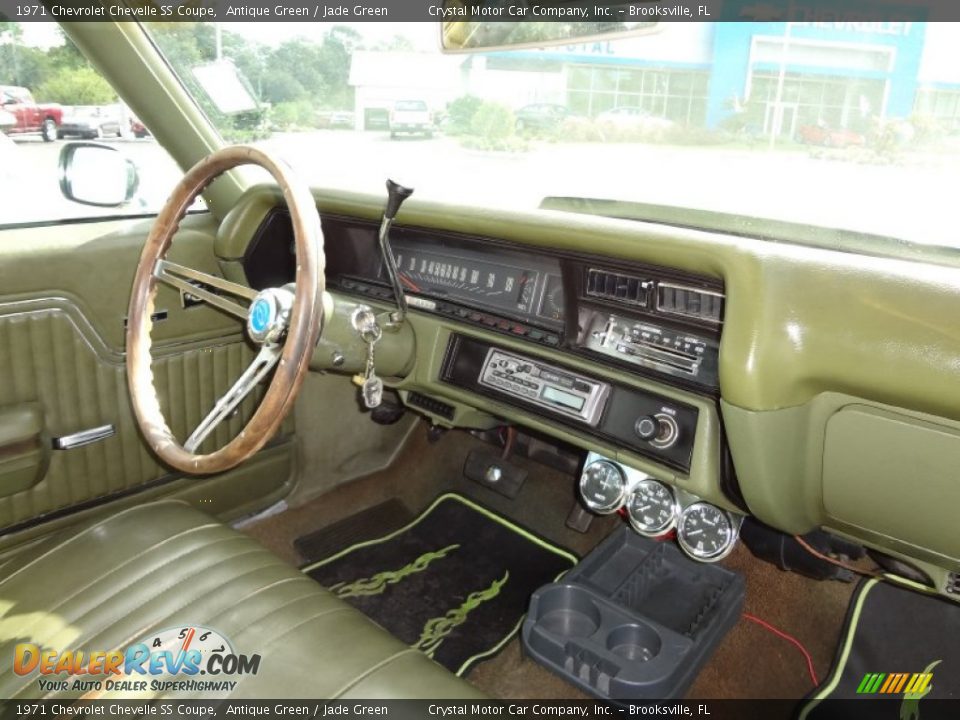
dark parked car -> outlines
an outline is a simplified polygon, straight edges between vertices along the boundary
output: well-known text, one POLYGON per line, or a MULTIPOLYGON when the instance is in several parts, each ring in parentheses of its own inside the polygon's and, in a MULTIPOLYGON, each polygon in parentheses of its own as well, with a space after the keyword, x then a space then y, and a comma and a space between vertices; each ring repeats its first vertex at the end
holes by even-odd
POLYGON ((321 111, 317 113, 316 124, 317 128, 330 129, 353 129, 355 125, 355 117, 353 112, 349 111, 321 111))
POLYGON ((573 114, 570 109, 562 105, 546 103, 526 105, 515 112, 517 130, 536 129, 549 129, 557 126, 573 114))

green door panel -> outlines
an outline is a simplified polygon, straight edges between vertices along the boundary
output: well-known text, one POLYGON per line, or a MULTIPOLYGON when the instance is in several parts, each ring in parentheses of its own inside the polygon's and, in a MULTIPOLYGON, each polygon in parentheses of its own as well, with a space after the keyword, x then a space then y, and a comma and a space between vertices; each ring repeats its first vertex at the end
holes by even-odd
POLYGON ((193 477, 169 478, 167 482, 151 484, 138 488, 136 492, 119 496, 105 504, 93 504, 67 515, 50 517, 40 524, 32 524, 17 532, 0 535, 0 565, 10 555, 17 554, 34 542, 66 527, 84 522, 92 518, 108 516, 129 507, 164 498, 181 499, 224 521, 228 521, 250 514, 282 499, 288 495, 296 471, 295 440, 288 439, 266 448, 242 465, 228 472, 199 481, 193 477))
MULTIPOLYGON (((123 364, 98 355, 65 310, 55 307, 25 311, 20 303, 0 305, 0 376, 7 380, 0 385, 0 407, 20 407, 34 403, 43 409, 43 423, 53 439, 104 425, 114 425, 115 436, 77 449, 53 451, 47 474, 38 484, 0 499, 0 529, 47 513, 145 484, 166 474, 143 442, 131 411, 123 364)), ((192 430, 253 358, 253 351, 243 342, 233 342, 164 356, 153 365, 157 390, 173 431, 182 439, 192 430)), ((240 430, 255 408, 255 393, 242 404, 239 412, 218 428, 208 442, 222 444, 240 430)))
MULTIPOLYGON (((122 223, 112 222, 102 224, 106 232, 95 232, 100 223, 57 225, 0 232, 0 302, 57 297, 74 304, 95 336, 93 341, 117 358, 121 358, 124 348, 125 320, 133 277, 146 236, 153 224, 148 219, 122 223)), ((155 324, 152 336, 160 353, 170 346, 177 351, 186 343, 200 344, 230 336, 241 338, 241 324, 231 317, 202 304, 183 309, 179 291, 162 285, 158 290, 154 309, 168 313, 166 319, 155 324)), ((220 264, 211 250, 216 224, 207 214, 199 214, 185 219, 169 253, 170 260, 204 272, 221 275, 220 264)))
POLYGON ((45 472, 51 451, 44 437, 44 420, 42 408, 38 403, 24 403, 8 407, 0 407, 0 497, 7 496, 27 489, 39 482, 45 472))
MULTIPOLYGON (((144 494, 184 493, 208 510, 229 515, 241 507, 255 510, 288 492, 293 483, 296 449, 292 416, 284 424, 269 458, 215 479, 189 479, 189 487, 181 487, 169 469, 160 465, 142 439, 129 401, 124 362, 124 323, 132 278, 150 222, 111 222, 13 230, 0 234, 0 500, 0 534, 20 535, 31 522, 79 515, 80 510, 144 494), (68 450, 51 449, 53 439, 109 425, 116 432, 106 439, 68 450), (247 479, 226 483, 224 477, 247 479)), ((183 441, 249 365, 255 353, 242 337, 242 323, 203 304, 184 308, 179 292, 161 286, 154 308, 167 314, 154 325, 154 378, 161 405, 174 433, 183 441)), ((205 272, 220 274, 219 263, 212 251, 215 225, 207 215, 188 217, 171 250, 172 259, 205 272)), ((260 387, 203 443, 201 453, 225 443, 245 426, 263 392, 260 387)))

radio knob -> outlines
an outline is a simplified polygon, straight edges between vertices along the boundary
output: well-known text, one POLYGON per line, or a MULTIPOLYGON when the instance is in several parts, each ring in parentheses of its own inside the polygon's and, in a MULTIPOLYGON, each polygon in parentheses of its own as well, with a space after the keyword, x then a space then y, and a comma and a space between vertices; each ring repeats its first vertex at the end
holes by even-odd
POLYGON ((660 431, 660 425, 656 417, 647 415, 637 419, 634 427, 636 435, 644 440, 649 441, 657 437, 660 431))

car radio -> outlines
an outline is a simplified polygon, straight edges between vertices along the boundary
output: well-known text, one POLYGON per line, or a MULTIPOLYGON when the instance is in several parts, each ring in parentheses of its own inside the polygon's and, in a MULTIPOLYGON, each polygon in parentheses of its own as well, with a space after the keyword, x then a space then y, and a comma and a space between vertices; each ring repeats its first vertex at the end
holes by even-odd
POLYGON ((489 349, 478 380, 480 385, 496 389, 520 399, 578 419, 594 427, 599 423, 611 390, 608 384, 576 375, 564 370, 494 348, 489 349))
POLYGON ((547 420, 575 427, 581 432, 601 438, 685 472, 689 470, 698 422, 698 411, 696 407, 647 390, 597 378, 563 365, 548 363, 481 340, 453 333, 450 337, 440 372, 441 381, 461 391, 471 392, 494 401, 520 407, 547 420))
POLYGON ((632 365, 639 365, 663 373, 692 380, 704 385, 715 386, 717 377, 719 345, 715 338, 695 335, 688 330, 674 330, 661 324, 582 307, 578 321, 583 331, 578 345, 586 349, 632 365))

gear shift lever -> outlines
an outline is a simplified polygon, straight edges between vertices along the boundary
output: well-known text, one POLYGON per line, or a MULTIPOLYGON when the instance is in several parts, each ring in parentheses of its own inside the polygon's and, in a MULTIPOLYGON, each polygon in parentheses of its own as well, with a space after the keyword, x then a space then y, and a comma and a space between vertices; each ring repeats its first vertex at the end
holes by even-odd
POLYGON ((378 236, 380 250, 385 266, 396 300, 398 309, 390 315, 390 323, 397 326, 404 321, 407 310, 407 304, 399 273, 389 240, 389 231, 395 217, 402 203, 413 193, 413 189, 402 186, 388 178, 386 184, 388 195, 378 236))

